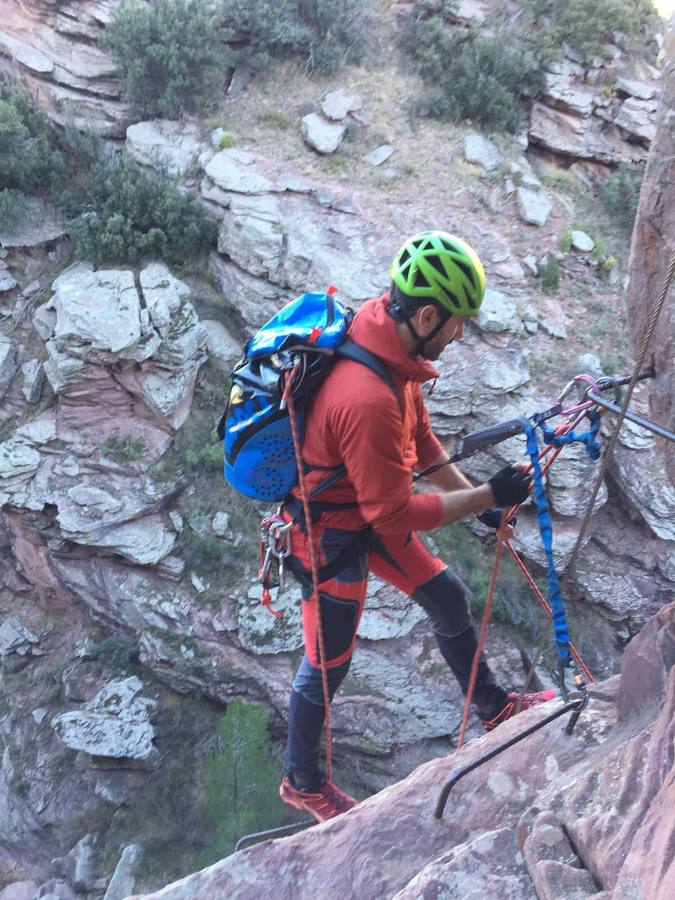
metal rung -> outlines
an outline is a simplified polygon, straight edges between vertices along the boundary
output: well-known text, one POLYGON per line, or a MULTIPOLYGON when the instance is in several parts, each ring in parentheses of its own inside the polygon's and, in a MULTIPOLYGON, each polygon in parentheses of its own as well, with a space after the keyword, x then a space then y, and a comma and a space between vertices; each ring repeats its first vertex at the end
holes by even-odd
MULTIPOLYGON (((672 442, 675 442, 675 433, 642 417, 628 411, 626 411, 624 417, 635 424, 660 436, 672 442)), ((600 406, 617 414, 621 414, 621 407, 618 405, 599 396, 590 390, 587 394, 588 398, 600 406)))

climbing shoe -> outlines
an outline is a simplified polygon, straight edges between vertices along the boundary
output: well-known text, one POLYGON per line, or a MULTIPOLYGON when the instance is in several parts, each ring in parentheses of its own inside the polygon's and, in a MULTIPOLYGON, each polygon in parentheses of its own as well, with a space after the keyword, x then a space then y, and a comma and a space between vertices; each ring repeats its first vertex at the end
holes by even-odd
POLYGON ((558 696, 557 691, 551 689, 538 692, 530 693, 526 693, 521 697, 520 692, 511 692, 507 694, 507 701, 500 711, 490 718, 481 720, 485 731, 491 731, 504 722, 513 717, 516 713, 553 699, 558 696), (517 704, 521 700, 519 709, 517 704))
POLYGON ((287 775, 281 783, 279 794, 282 801, 295 809, 310 813, 320 822, 333 818, 347 811, 356 805, 356 801, 338 788, 331 781, 324 781, 319 791, 313 792, 300 790, 293 785, 287 775))

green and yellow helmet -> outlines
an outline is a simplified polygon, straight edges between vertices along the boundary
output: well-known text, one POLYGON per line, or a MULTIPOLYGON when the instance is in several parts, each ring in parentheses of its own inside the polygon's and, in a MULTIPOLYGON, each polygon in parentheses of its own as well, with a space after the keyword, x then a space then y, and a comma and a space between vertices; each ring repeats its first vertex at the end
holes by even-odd
POLYGON ((390 269, 392 279, 402 293, 411 298, 430 298, 450 313, 472 316, 478 315, 485 291, 486 277, 479 257, 470 245, 454 235, 438 230, 426 230, 415 235, 406 241, 396 255, 390 269))

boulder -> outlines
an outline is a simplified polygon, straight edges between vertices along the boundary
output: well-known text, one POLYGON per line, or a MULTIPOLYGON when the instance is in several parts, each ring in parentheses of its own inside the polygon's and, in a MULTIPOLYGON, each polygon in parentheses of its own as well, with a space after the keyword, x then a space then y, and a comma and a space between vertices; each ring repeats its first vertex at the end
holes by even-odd
MULTIPOLYGON (((48 342, 55 350, 92 362, 111 362, 118 358, 137 358, 141 338, 141 307, 132 272, 125 270, 110 270, 88 271, 72 266, 53 283, 55 294, 53 300, 56 318, 53 340, 48 342)), ((141 359, 151 354, 141 352, 141 359)))
POLYGON ((530 117, 529 138, 531 142, 558 153, 576 158, 586 159, 608 164, 616 164, 623 161, 637 162, 646 159, 647 152, 645 147, 623 141, 617 131, 595 116, 581 117, 552 108, 536 100, 532 105, 530 117))
POLYGON ((19 223, 12 227, 5 227, 0 222, 0 247, 9 248, 31 248, 50 243, 64 236, 66 232, 64 221, 52 206, 46 202, 38 199, 29 199, 26 217, 19 223))
POLYGON ((147 760, 153 753, 154 730, 149 720, 150 711, 156 703, 152 700, 137 696, 143 688, 142 682, 134 676, 129 678, 112 681, 99 692, 97 696, 80 710, 59 714, 53 718, 51 724, 58 738, 70 748, 96 756, 103 756, 147 760))
POLYGON ((169 334, 172 316, 178 313, 183 302, 190 294, 190 289, 185 283, 174 277, 166 265, 159 262, 155 262, 148 265, 141 270, 139 278, 145 305, 149 312, 152 323, 162 337, 167 338, 169 334))
POLYGON ((223 511, 219 511, 214 516, 211 522, 211 527, 214 534, 218 537, 224 538, 231 534, 229 514, 223 511))
POLYGON ((642 100, 629 96, 621 105, 614 121, 621 130, 630 137, 638 138, 645 146, 649 146, 656 133, 655 114, 658 107, 658 100, 642 100))
POLYGON ((103 900, 124 900, 134 891, 135 877, 142 855, 142 847, 137 844, 129 844, 123 850, 114 872, 113 876, 108 885, 103 900))
POLYGON ((675 541, 675 488, 670 482, 663 468, 662 460, 655 449, 653 439, 648 439, 647 445, 635 450, 630 446, 632 442, 630 436, 624 435, 623 430, 615 447, 610 469, 614 475, 618 488, 628 503, 636 509, 655 535, 665 540, 675 541))
POLYGON ((336 90, 325 95, 321 103, 321 110, 326 117, 331 120, 341 121, 350 113, 361 109, 362 105, 362 99, 360 95, 356 94, 351 95, 342 90, 336 90))
POLYGON ((199 127, 192 122, 157 119, 138 123, 128 126, 126 133, 126 149, 139 162, 172 175, 182 176, 193 166, 204 145, 199 127))
POLYGON ((480 166, 486 171, 491 171, 498 168, 502 160, 502 156, 501 152, 493 142, 479 134, 469 134, 464 136, 463 145, 464 158, 469 162, 480 166))
POLYGON ((658 91, 657 86, 639 79, 623 76, 618 76, 615 82, 616 91, 641 100, 650 100, 654 98, 658 91))
POLYGON ((7 292, 17 287, 18 283, 12 275, 4 261, 0 261, 0 293, 7 292))
POLYGON ((23 880, 14 882, 8 885, 0 891, 0 900, 35 900, 39 886, 34 881, 28 880, 23 880))
POLYGON ((39 637, 25 627, 18 616, 9 616, 0 626, 0 657, 4 656, 10 653, 15 652, 23 655, 29 651, 31 646, 39 643, 39 637))
POLYGON ((595 248, 595 243, 591 237, 585 232, 581 230, 572 230, 571 235, 571 243, 573 248, 581 252, 586 253, 590 252, 595 248))
POLYGON ((24 475, 34 472, 40 464, 41 458, 39 453, 33 448, 14 437, 0 444, 0 479, 7 480, 19 475, 24 475))
POLYGON ((228 148, 217 152, 205 167, 205 173, 220 190, 245 194, 266 192, 274 188, 274 183, 258 171, 256 166, 257 160, 253 153, 235 148, 228 148))
POLYGON ((548 219, 553 208, 551 200, 543 193, 523 187, 519 187, 517 191, 517 203, 518 213, 521 219, 527 223, 538 226, 544 225, 548 219))
POLYGON ((565 71, 556 73, 546 72, 544 76, 544 88, 543 93, 550 105, 583 117, 590 116, 593 110, 594 100, 594 94, 593 90, 576 81, 577 76, 575 72, 568 70, 575 65, 567 62, 567 67, 565 71))
POLYGON ((22 392, 27 402, 31 404, 38 403, 42 395, 46 382, 46 378, 42 362, 36 359, 32 359, 27 361, 21 365, 21 370, 23 381, 22 392))
POLYGON ((0 334, 0 399, 4 396, 16 373, 18 368, 18 362, 17 358, 18 346, 16 342, 11 338, 5 335, 0 334))
POLYGON ((337 150, 346 132, 344 125, 329 122, 313 112, 302 118, 301 128, 303 138, 307 144, 325 156, 331 154, 337 150))
POLYGON ((3 31, 0 31, 0 54, 19 64, 38 75, 50 75, 54 69, 54 62, 44 53, 35 47, 3 31))
POLYGON ((477 320, 478 325, 484 332, 508 332, 512 334, 520 334, 523 330, 523 324, 519 314, 516 302, 504 293, 487 287, 477 320))
POLYGON ((366 162, 367 162, 376 167, 382 164, 390 158, 394 151, 394 147, 389 144, 385 144, 378 147, 369 154, 366 158, 366 162))
POLYGON ((209 357, 222 372, 229 375, 235 362, 243 355, 243 346, 241 341, 234 337, 226 327, 220 321, 209 319, 201 319, 206 333, 206 347, 209 357))

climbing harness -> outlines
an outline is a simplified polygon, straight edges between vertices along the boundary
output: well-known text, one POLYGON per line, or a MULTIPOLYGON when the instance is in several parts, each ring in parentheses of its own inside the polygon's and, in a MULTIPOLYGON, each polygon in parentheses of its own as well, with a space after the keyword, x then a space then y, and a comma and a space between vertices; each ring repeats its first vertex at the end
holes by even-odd
POLYGON ((272 599, 270 589, 277 586, 281 592, 284 585, 284 570, 285 560, 291 553, 290 534, 293 522, 286 522, 281 515, 281 507, 277 514, 262 518, 260 529, 260 548, 259 552, 260 562, 258 577, 259 582, 262 586, 261 604, 267 608, 276 618, 281 618, 281 614, 272 607, 272 599))

